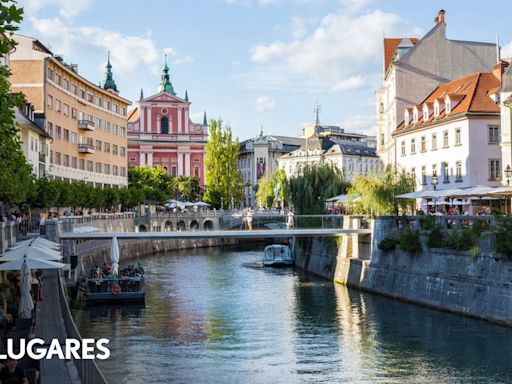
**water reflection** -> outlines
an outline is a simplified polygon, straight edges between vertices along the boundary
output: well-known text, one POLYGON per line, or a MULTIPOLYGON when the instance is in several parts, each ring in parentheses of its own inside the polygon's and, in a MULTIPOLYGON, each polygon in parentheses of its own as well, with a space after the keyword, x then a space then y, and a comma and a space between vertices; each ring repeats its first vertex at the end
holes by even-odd
POLYGON ((242 265, 262 258, 261 250, 212 249, 172 253, 152 257, 144 261, 147 272, 147 299, 145 307, 96 307, 76 312, 77 323, 84 337, 110 337, 111 359, 99 363, 111 383, 297 383, 339 382, 346 383, 489 383, 512 382, 508 360, 512 347, 512 330, 482 322, 436 311, 345 288, 292 270, 269 270, 246 268, 242 265))

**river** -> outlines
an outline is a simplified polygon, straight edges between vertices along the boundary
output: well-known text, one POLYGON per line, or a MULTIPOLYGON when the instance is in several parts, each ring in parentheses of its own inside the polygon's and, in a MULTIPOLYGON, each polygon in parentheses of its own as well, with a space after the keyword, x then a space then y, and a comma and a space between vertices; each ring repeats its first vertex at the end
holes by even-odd
POLYGON ((83 337, 110 338, 111 358, 97 362, 110 383, 148 384, 153 383, 436 383, 512 383, 512 329, 422 307, 351 289, 306 275, 297 270, 261 269, 248 267, 246 263, 262 260, 262 249, 248 250, 232 248, 214 248, 158 254, 141 260, 147 272, 146 306, 92 307, 75 312, 77 325, 83 337))

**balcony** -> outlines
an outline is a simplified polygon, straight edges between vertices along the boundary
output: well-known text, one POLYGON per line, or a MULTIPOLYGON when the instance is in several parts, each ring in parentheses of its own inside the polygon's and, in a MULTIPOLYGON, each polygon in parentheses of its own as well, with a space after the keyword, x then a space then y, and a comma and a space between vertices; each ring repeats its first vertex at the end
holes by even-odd
POLYGON ((95 129, 95 127, 94 123, 88 120, 78 120, 78 128, 81 129, 92 131, 96 130, 95 129))
POLYGON ((45 153, 39 153, 39 162, 44 163, 46 162, 46 157, 45 153))
POLYGON ((93 154, 95 153, 95 149, 94 149, 93 145, 89 144, 78 144, 78 150, 80 153, 93 154))

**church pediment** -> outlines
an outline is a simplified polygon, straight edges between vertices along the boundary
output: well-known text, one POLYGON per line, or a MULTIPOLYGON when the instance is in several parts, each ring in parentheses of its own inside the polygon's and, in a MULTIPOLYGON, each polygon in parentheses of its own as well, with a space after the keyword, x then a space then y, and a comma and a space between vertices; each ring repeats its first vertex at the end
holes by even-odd
POLYGON ((188 102, 176 96, 172 95, 167 92, 161 92, 157 94, 149 97, 142 100, 142 102, 167 102, 184 103, 188 104, 188 102))

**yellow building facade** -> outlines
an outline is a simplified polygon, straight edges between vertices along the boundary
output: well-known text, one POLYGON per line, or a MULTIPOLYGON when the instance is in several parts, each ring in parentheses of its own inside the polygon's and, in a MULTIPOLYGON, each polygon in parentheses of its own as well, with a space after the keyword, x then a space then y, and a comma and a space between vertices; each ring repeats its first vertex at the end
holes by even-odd
POLYGON ((121 187, 127 185, 127 108, 131 102, 119 96, 110 69, 110 60, 107 66, 107 76, 102 86, 96 85, 79 75, 76 64, 67 65, 60 57, 54 55, 36 39, 19 35, 15 35, 18 45, 10 57, 11 71, 11 91, 17 93, 21 92, 34 107, 35 119, 53 139, 49 156, 50 160, 49 173, 50 177, 67 181, 84 181, 98 187, 121 187))

